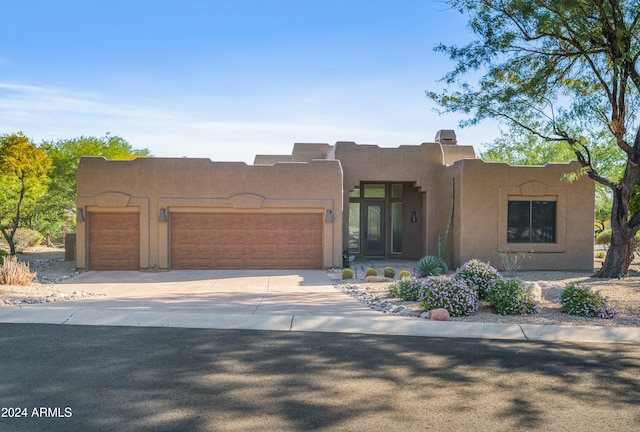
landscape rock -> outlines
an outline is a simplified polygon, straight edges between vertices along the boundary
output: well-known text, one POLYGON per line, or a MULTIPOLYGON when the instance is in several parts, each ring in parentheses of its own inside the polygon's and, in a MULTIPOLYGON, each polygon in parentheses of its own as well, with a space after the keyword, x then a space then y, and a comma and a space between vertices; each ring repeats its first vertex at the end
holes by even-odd
POLYGON ((535 282, 528 282, 530 283, 526 283, 526 287, 530 289, 533 295, 534 301, 539 302, 542 298, 542 288, 539 283, 535 282))
POLYGON ((446 309, 442 308, 437 308, 439 309, 434 309, 429 311, 428 314, 429 319, 436 321, 447 321, 450 319, 450 315, 448 311, 446 309))

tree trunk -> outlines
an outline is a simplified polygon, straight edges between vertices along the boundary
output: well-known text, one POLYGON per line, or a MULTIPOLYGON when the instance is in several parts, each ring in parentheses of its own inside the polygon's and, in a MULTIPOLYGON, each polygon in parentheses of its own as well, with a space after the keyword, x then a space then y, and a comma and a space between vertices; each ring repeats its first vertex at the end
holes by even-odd
POLYGON ((10 250, 10 256, 15 256, 16 252, 15 247, 15 243, 13 240, 13 236, 14 238, 15 230, 11 233, 7 233, 4 229, 2 229, 2 233, 9 246, 10 250))
POLYGON ((631 226, 628 220, 628 206, 622 199, 620 190, 614 190, 611 224, 612 233, 611 240, 611 244, 609 248, 604 262, 602 268, 595 272, 594 277, 605 278, 619 278, 627 275, 630 264, 633 260, 637 241, 635 236, 636 232, 631 226))

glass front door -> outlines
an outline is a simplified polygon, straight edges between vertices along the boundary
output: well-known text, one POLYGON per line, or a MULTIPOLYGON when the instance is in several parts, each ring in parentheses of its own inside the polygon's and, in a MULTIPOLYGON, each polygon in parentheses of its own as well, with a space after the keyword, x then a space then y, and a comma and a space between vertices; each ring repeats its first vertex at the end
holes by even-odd
POLYGON ((369 256, 384 256, 384 203, 365 203, 365 211, 364 244, 364 255, 369 256))

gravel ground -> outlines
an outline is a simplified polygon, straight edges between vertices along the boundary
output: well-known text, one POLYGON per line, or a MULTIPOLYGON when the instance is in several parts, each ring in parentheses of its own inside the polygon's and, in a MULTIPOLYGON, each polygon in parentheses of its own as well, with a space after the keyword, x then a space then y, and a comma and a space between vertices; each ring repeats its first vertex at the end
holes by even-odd
MULTIPOLYGON (((518 272, 517 277, 540 286, 542 295, 539 313, 526 316, 501 316, 495 313, 492 307, 483 302, 477 312, 470 316, 465 317, 451 318, 452 321, 533 324, 611 326, 616 327, 625 326, 640 327, 640 265, 636 265, 627 278, 606 280, 591 278, 589 273, 563 272, 518 272), (564 286, 571 281, 579 281, 604 295, 619 312, 615 319, 601 319, 570 316, 561 312, 560 294, 564 286)), ((19 260, 28 263, 31 269, 37 273, 37 279, 28 286, 14 286, 0 285, 0 307, 30 303, 37 303, 77 299, 96 295, 91 293, 81 292, 63 292, 58 283, 79 274, 75 271, 74 262, 64 261, 64 249, 37 247, 18 255, 19 260)), ((410 316, 419 316, 424 312, 419 302, 408 302, 389 296, 389 282, 366 282, 362 280, 354 280, 344 281, 340 279, 340 271, 329 271, 328 275, 337 289, 355 298, 364 304, 383 313, 393 313, 410 316)))
POLYGON ((63 291, 57 284, 78 274, 75 269, 75 263, 71 261, 64 261, 64 249, 43 247, 35 247, 22 254, 17 254, 18 260, 27 264, 32 272, 36 272, 36 278, 29 286, 0 285, 0 306, 18 306, 24 304, 30 304, 79 299, 96 296, 96 294, 76 291, 70 292, 63 291))

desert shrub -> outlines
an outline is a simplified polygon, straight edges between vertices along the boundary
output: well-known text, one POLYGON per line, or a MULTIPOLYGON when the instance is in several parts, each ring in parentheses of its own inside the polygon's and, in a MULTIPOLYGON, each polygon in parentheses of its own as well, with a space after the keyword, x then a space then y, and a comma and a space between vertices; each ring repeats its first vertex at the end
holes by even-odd
POLYGON ((16 252, 21 253, 29 248, 37 245, 41 243, 44 237, 37 231, 27 228, 18 228, 15 233, 13 239, 16 252))
POLYGON ((484 299, 488 290, 494 285, 496 281, 502 278, 498 271, 488 263, 485 263, 476 259, 473 259, 463 264, 456 272, 453 277, 462 280, 467 283, 467 285, 477 290, 478 294, 481 299, 484 299))
POLYGON ((419 297, 420 289, 422 285, 420 279, 409 277, 405 277, 395 282, 390 285, 389 289, 392 296, 400 298, 407 301, 419 301, 419 297))
POLYGON ((494 306, 498 314, 503 315, 525 315, 537 313, 539 308, 532 292, 521 279, 501 279, 495 281, 494 285, 487 293, 487 301, 494 306))
POLYGON ((6 257, 0 267, 0 284, 9 285, 29 285, 36 276, 36 272, 31 272, 26 264, 17 260, 17 259, 15 256, 6 257))
POLYGON ((377 276, 378 274, 377 270, 373 268, 368 268, 366 271, 365 276, 377 276))
MULTIPOLYGON (((596 236, 595 243, 598 245, 609 246, 611 242, 612 234, 612 230, 613 229, 609 228, 602 231, 596 236)), ((640 241, 640 232, 636 234, 636 240, 640 241)))
POLYGON ((342 279, 352 279, 354 276, 353 270, 350 269, 350 268, 346 268, 342 270, 342 274, 341 275, 342 279))
POLYGON ((440 257, 434 256, 425 256, 418 261, 417 267, 416 276, 420 277, 437 276, 445 273, 449 270, 446 264, 440 257))
POLYGON ((7 251, 0 249, 0 264, 1 266, 4 261, 4 258, 10 254, 7 251))
POLYGON ((601 245, 608 246, 611 242, 612 230, 610 229, 606 229, 599 233, 596 237, 595 242, 597 245, 601 245))
POLYGON ((601 251, 600 251, 596 253, 595 254, 595 258, 601 258, 599 259, 605 258, 605 253, 601 251))
POLYGON ((385 277, 390 278, 391 278, 395 277, 396 271, 393 267, 385 267, 383 271, 385 277))
POLYGON ((398 273, 398 278, 402 279, 403 278, 407 277, 411 277, 411 274, 409 270, 404 269, 398 273))
POLYGON ((562 312, 572 315, 608 319, 617 317, 618 312, 615 308, 608 304, 608 301, 599 292, 593 292, 587 287, 583 286, 578 282, 571 282, 566 286, 561 295, 562 312))
POLYGON ((452 317, 472 314, 479 308, 479 299, 476 290, 468 286, 464 281, 440 275, 441 276, 432 276, 422 280, 419 295, 419 301, 422 301, 422 305, 425 310, 430 310, 438 308, 443 308, 447 310, 452 317))

